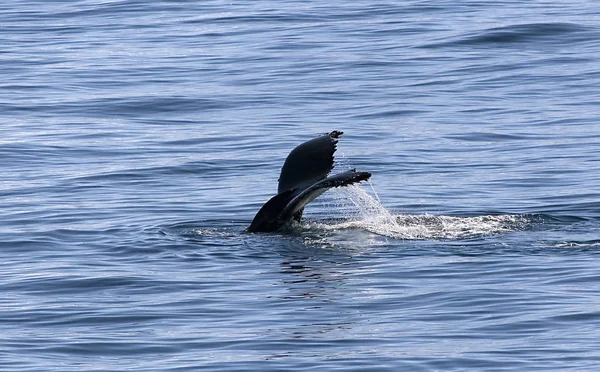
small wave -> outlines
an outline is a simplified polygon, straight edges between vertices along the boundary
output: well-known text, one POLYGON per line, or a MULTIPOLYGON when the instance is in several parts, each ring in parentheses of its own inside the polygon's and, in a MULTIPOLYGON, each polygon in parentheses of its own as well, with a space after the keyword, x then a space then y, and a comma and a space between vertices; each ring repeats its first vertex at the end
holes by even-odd
POLYGON ((600 247, 600 240, 590 240, 586 241, 571 241, 556 243, 554 243, 555 246, 561 248, 581 248, 596 247, 600 247))
POLYGON ((378 235, 401 239, 450 239, 469 238, 504 233, 523 229, 530 224, 530 219, 523 215, 490 215, 466 217, 445 216, 428 214, 418 215, 395 215, 390 212, 377 200, 359 186, 353 186, 338 190, 338 199, 346 198, 347 203, 355 206, 353 211, 349 208, 345 208, 348 219, 341 222, 325 223, 314 223, 313 227, 329 230, 352 229, 362 229, 378 235))
POLYGON ((202 221, 198 221, 177 223, 170 225, 166 225, 158 227, 158 232, 164 235, 177 238, 181 238, 181 237, 193 240, 197 240, 221 238, 228 238, 239 237, 240 233, 239 228, 240 223, 228 221, 227 223, 217 220, 206 220, 202 221))
POLYGON ((473 32, 448 41, 426 45, 425 47, 454 46, 472 46, 505 45, 520 44, 535 41, 557 43, 573 42, 578 41, 580 36, 583 40, 592 37, 586 33, 592 29, 582 25, 570 23, 551 23, 538 23, 509 25, 484 29, 473 32))
POLYGON ((530 140, 529 136, 523 135, 516 135, 500 133, 484 132, 472 132, 468 133, 448 135, 444 137, 451 139, 469 142, 502 142, 522 140, 530 140))
POLYGON ((466 44, 510 43, 515 43, 526 42, 535 39, 543 39, 555 41, 554 37, 583 31, 587 28, 576 24, 564 23, 533 23, 531 24, 522 24, 499 27, 486 30, 479 34, 468 37, 462 41, 466 44))

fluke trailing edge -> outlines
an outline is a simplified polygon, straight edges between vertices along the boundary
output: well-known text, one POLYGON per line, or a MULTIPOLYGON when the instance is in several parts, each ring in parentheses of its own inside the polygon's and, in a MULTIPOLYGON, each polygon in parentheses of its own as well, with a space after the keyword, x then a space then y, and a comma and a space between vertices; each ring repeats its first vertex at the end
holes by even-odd
POLYGON ((282 168, 279 180, 278 193, 263 205, 254 218, 247 230, 251 232, 274 232, 292 220, 300 221, 306 205, 331 188, 345 186, 369 179, 371 175, 369 172, 358 172, 354 169, 328 176, 334 166, 334 156, 338 139, 344 132, 338 131, 332 131, 331 133, 320 136, 299 145, 290 152, 282 168))

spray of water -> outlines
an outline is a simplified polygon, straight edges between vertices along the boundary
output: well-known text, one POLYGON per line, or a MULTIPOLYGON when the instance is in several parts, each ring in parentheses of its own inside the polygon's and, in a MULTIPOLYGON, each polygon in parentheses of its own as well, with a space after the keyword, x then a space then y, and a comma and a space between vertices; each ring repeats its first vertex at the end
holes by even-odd
POLYGON ((419 215, 394 215, 382 205, 375 191, 371 188, 371 194, 358 185, 333 190, 330 194, 335 208, 341 212, 344 218, 340 222, 324 224, 318 224, 318 228, 330 230, 349 229, 362 229, 381 236, 403 239, 453 239, 495 234, 521 229, 527 222, 525 217, 517 215, 492 215, 469 217, 444 216, 427 214, 419 215))

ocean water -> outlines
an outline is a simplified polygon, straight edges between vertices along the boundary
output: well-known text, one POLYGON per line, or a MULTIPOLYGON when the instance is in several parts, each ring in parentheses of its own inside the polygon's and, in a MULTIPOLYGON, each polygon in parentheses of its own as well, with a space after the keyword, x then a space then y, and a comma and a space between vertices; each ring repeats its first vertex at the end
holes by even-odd
POLYGON ((600 5, 595 1, 332 1, 240 1, 34 0, 4 2, 0 7, 0 165, 0 370, 5 371, 537 371, 597 371, 600 363, 600 5), (373 173, 370 183, 330 191, 307 207, 304 222, 278 233, 252 234, 244 232, 256 212, 276 191, 280 167, 290 150, 307 139, 333 130, 344 130, 336 155, 336 170, 354 167, 373 173))

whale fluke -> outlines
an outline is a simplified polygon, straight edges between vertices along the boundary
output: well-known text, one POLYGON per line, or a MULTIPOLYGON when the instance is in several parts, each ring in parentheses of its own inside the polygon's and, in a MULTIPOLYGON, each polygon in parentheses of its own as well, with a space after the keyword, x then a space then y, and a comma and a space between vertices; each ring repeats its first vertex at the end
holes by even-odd
POLYGON ((340 131, 333 131, 327 134, 318 137, 299 145, 290 152, 283 165, 279 179, 278 193, 263 205, 254 218, 247 231, 252 232, 270 232, 275 231, 287 224, 293 219, 300 221, 305 206, 329 189, 335 187, 341 187, 367 180, 372 176, 369 172, 359 172, 354 169, 328 176, 334 166, 334 155, 339 137, 344 133, 340 131))

